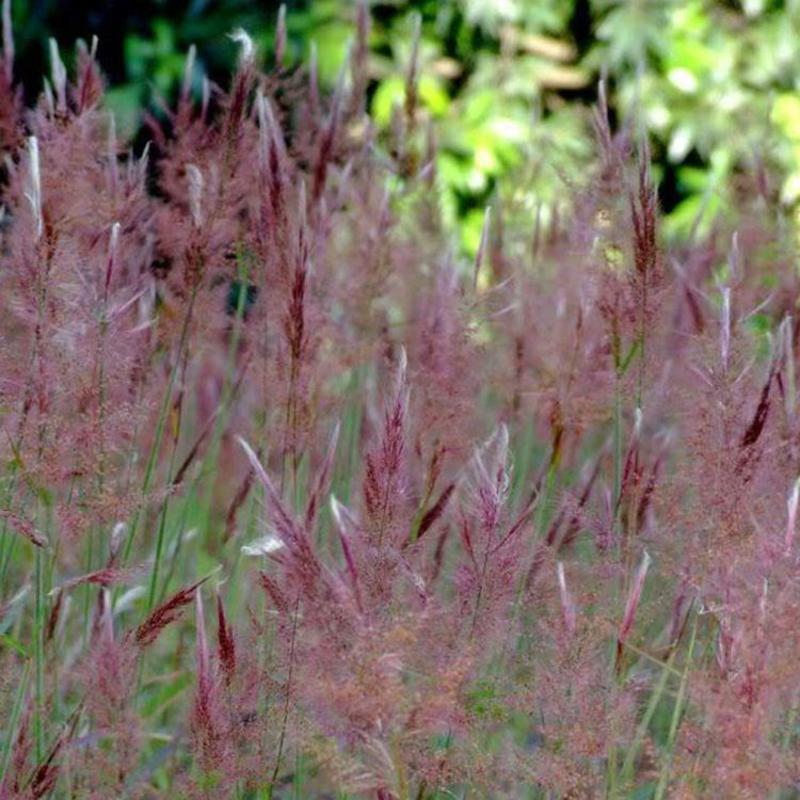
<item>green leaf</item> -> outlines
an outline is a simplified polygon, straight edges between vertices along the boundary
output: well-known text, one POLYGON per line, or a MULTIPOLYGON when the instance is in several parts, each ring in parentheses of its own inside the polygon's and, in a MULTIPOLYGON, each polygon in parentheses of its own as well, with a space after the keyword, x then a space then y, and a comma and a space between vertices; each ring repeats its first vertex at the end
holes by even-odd
POLYGON ((402 104, 405 96, 405 85, 403 79, 397 76, 391 76, 380 82, 374 94, 372 102, 372 116, 379 127, 386 127, 390 123, 393 109, 395 105, 402 104))
POLYGON ((7 634, 0 634, 0 644, 16 651, 17 653, 25 658, 30 658, 30 653, 14 638, 7 634))

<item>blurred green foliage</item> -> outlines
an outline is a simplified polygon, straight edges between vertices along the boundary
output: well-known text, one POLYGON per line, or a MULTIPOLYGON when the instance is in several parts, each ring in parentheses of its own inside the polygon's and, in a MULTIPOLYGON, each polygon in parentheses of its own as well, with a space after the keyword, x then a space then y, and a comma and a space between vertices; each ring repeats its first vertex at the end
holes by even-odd
MULTIPOLYGON (((635 136, 649 135, 666 216, 666 235, 682 238, 708 230, 718 213, 735 206, 735 176, 766 163, 782 174, 781 201, 794 213, 800 194, 800 0, 506 0, 391 0, 371 3, 370 112, 384 134, 391 130, 395 106, 402 106, 416 16, 421 20, 419 99, 421 120, 414 133, 420 153, 431 125, 440 150, 437 165, 445 219, 460 222, 461 242, 469 251, 477 249, 485 204, 499 201, 526 214, 551 215, 590 163, 595 151, 587 107, 595 100, 597 79, 606 74, 614 115, 632 125, 635 136)), ((235 58, 235 47, 224 34, 241 25, 253 35, 265 59, 272 53, 278 3, 214 0, 70 3, 41 0, 14 0, 13 9, 22 73, 30 94, 39 90, 46 63, 46 36, 57 36, 64 51, 76 36, 100 35, 99 55, 113 86, 108 99, 123 130, 136 129, 142 108, 157 95, 171 95, 181 78, 189 44, 198 45, 197 73, 223 82, 235 58)), ((303 0, 287 3, 288 43, 285 66, 308 60, 313 41, 322 82, 331 87, 347 57, 355 13, 354 0, 303 0)))

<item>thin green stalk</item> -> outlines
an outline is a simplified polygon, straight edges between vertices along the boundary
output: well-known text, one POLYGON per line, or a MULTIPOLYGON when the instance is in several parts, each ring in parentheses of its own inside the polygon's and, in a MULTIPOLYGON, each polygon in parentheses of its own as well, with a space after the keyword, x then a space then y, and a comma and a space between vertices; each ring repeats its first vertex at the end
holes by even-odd
POLYGON ((534 453, 534 448, 536 439, 534 427, 530 421, 526 421, 523 429, 521 445, 515 454, 511 490, 509 494, 509 503, 515 504, 523 487, 530 484, 530 474, 534 453))
POLYGON ((187 526, 187 521, 192 504, 187 497, 187 501, 183 503, 180 517, 177 528, 178 532, 172 551, 168 567, 161 582, 161 586, 156 596, 156 602, 161 603, 164 599, 169 585, 174 576, 181 547, 187 526))
MULTIPOLYGON (((199 284, 195 283, 192 288, 186 312, 184 316, 175 363, 168 379, 158 416, 155 435, 146 466, 142 484, 142 497, 144 503, 154 475, 161 443, 163 437, 172 397, 173 390, 177 376, 183 362, 183 353, 187 343, 191 320, 199 284)), ((133 516, 122 556, 122 562, 126 563, 129 559, 141 515, 141 509, 137 509, 133 516)))
POLYGON ((293 617, 290 644, 289 661, 286 694, 283 711, 282 720, 275 766, 270 783, 270 794, 275 783, 279 775, 289 715, 294 669, 295 645, 299 612, 300 602, 299 597, 296 602, 293 617))
MULTIPOLYGON (((0 586, 5 585, 8 568, 17 542, 19 537, 9 532, 7 520, 3 519, 0 531, 0 586)), ((22 465, 18 445, 11 444, 14 457, 10 463, 8 482, 3 494, 2 507, 4 511, 11 511, 17 487, 18 469, 22 465)))
MULTIPOLYGON (((613 473, 614 528, 618 536, 621 548, 622 537, 619 530, 621 503, 623 460, 623 444, 622 439, 623 429, 622 406, 622 389, 621 385, 622 371, 615 358, 616 370, 616 377, 613 414, 613 473)), ((613 744, 609 751, 607 775, 609 797, 615 797, 617 790, 617 750, 613 744)), ((615 672, 616 657, 615 642, 612 646, 612 656, 611 669, 615 672)), ((612 703, 615 699, 613 695, 617 692, 613 690, 612 695, 612 703)))
POLYGON ((551 463, 548 469, 543 492, 540 500, 537 505, 537 530, 544 532, 549 524, 554 504, 550 500, 555 497, 558 486, 558 473, 556 463, 551 463))
POLYGON ((41 761, 45 753, 44 736, 44 603, 43 556, 41 548, 36 548, 35 557, 35 587, 33 637, 34 642, 35 686, 35 710, 33 723, 35 747, 37 763, 41 761))
POLYGON ((620 772, 620 778, 623 784, 633 780, 633 773, 634 763, 646 734, 651 721, 663 694, 671 673, 676 651, 673 650, 663 668, 659 680, 652 693, 644 714, 637 727, 635 736, 626 753, 620 772))
POLYGON ((618 372, 616 380, 613 415, 613 458, 614 504, 617 510, 615 514, 615 521, 619 519, 620 505, 620 499, 622 488, 623 454, 623 425, 621 376, 618 372))
POLYGON ((667 757, 660 774, 659 781, 654 796, 654 800, 662 800, 666 793, 674 752, 674 747, 679 724, 683 711, 689 673, 691 668, 693 655, 696 639, 698 618, 695 613, 693 621, 685 667, 682 675, 670 725, 667 742, 667 757))
MULTIPOLYGON (((162 505, 161 512, 159 516, 159 524, 156 542, 156 549, 153 566, 150 574, 150 578, 148 590, 147 611, 149 613, 153 609, 155 601, 157 587, 164 547, 169 501, 169 497, 165 497, 162 505)), ((171 481, 175 466, 177 451, 177 441, 179 437, 176 435, 176 440, 171 453, 168 471, 168 477, 171 481)))
POLYGON ((611 745, 609 749, 606 778, 607 784, 607 797, 613 800, 618 796, 617 789, 617 751, 616 746, 611 745))
MULTIPOLYGON (((88 643, 91 626, 91 619, 92 599, 93 593, 91 585, 82 587, 82 614, 84 623, 83 626, 83 643, 85 647, 88 643)), ((91 527, 87 538, 86 549, 85 570, 87 574, 92 571, 94 558, 93 554, 95 537, 96 533, 95 528, 91 527)))
POLYGON ((6 574, 14 552, 15 546, 18 541, 18 537, 8 533, 7 524, 4 522, 0 531, 0 568, 0 585, 6 585, 6 574))
POLYGON ((347 400, 342 418, 340 441, 340 449, 344 456, 338 467, 334 472, 333 487, 333 494, 347 505, 350 497, 352 477, 357 471, 358 452, 362 418, 362 388, 365 368, 357 367, 352 372, 347 390, 347 400))

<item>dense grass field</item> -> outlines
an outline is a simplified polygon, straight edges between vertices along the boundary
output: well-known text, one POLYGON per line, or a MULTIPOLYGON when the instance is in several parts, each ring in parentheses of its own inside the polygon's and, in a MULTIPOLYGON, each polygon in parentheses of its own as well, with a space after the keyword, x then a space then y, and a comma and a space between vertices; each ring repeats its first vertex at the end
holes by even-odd
POLYGON ((175 105, 148 119, 150 144, 138 150, 119 140, 102 100, 103 83, 92 47, 81 46, 69 75, 55 48, 52 74, 36 107, 25 109, 15 88, 10 25, 0 71, 0 585, 0 798, 187 798, 389 800, 612 798, 789 798, 798 796, 800 645, 797 523, 800 459, 796 369, 798 276, 795 226, 779 204, 776 179, 764 170, 737 176, 737 203, 709 235, 670 245, 663 240, 647 147, 627 125, 611 130, 602 84, 594 112, 597 161, 557 216, 508 199, 488 211, 477 257, 467 259, 439 213, 434 136, 419 122, 415 54, 389 139, 377 135, 365 110, 366 19, 361 16, 347 68, 332 97, 320 92, 312 66, 264 71, 246 33, 237 32, 241 62, 227 89, 206 82, 199 96, 186 84, 175 105))

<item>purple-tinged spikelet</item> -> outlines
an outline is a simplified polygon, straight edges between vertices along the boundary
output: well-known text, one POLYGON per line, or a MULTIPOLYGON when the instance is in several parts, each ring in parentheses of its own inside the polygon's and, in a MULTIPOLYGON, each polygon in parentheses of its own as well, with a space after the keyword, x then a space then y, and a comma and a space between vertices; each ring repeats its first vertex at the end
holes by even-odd
POLYGON ((152 644, 157 639, 164 629, 180 617, 186 606, 193 601, 197 589, 209 579, 206 577, 178 591, 151 612, 145 620, 136 629, 133 635, 134 642, 140 647, 146 647, 152 644))

